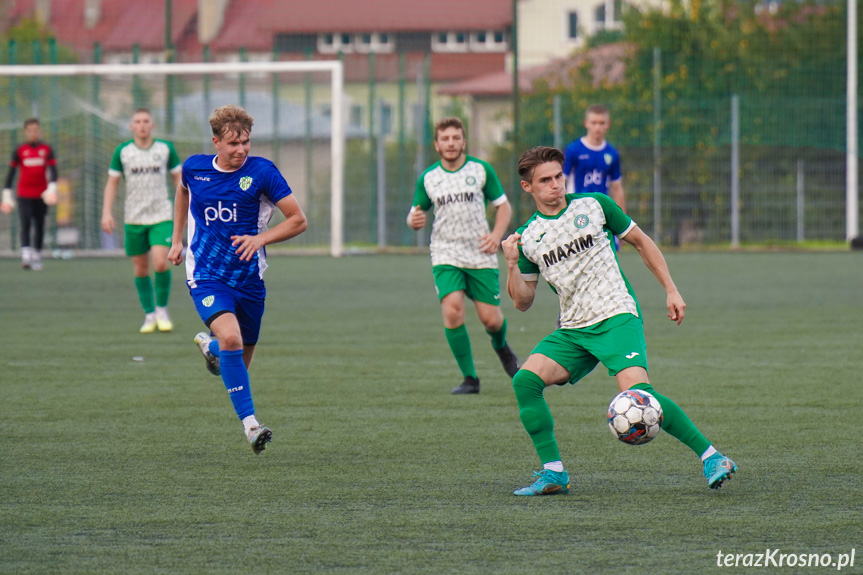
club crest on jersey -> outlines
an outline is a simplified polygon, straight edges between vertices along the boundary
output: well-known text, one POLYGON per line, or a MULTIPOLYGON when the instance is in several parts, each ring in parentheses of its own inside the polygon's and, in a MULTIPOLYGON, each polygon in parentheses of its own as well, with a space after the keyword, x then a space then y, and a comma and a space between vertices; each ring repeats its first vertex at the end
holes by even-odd
POLYGON ((611 154, 606 153, 603 157, 607 165, 610 165, 612 162, 612 158, 611 154))
POLYGON ((465 183, 470 186, 474 186, 476 183, 476 178, 473 176, 467 176, 465 180, 465 183))
POLYGON ((580 214, 576 216, 574 221, 575 225, 578 229, 582 229, 589 225, 590 221, 589 218, 586 214, 580 214))
POLYGON ((240 188, 244 191, 248 190, 252 183, 253 179, 254 178, 247 176, 243 176, 245 177, 240 178, 239 183, 240 188))
POLYGON ((202 304, 206 307, 208 308, 212 306, 214 302, 214 296, 210 295, 202 299, 202 304))

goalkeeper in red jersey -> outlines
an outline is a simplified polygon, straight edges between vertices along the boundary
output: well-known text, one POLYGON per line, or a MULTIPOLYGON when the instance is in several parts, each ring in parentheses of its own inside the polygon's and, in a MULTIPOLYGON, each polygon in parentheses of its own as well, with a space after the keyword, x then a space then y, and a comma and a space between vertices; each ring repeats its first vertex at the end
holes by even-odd
POLYGON ((22 267, 38 271, 42 269, 42 253, 46 217, 49 206, 57 204, 56 182, 57 178, 56 158, 51 146, 41 140, 42 134, 39 119, 31 118, 25 121, 24 126, 26 141, 16 148, 13 152, 0 201, 0 209, 5 214, 10 214, 17 206, 19 212, 22 267), (21 173, 18 181, 17 194, 13 194, 12 183, 18 168, 21 173))

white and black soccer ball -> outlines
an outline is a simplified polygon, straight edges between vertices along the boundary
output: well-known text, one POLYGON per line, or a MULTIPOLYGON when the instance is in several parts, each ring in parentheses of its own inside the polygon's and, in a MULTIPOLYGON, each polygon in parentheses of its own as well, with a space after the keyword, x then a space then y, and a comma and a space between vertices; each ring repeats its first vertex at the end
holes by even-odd
POLYGON ((658 435, 663 418, 662 409, 658 400, 650 393, 640 390, 628 390, 620 393, 609 404, 607 415, 608 425, 611 431, 620 441, 632 445, 640 445, 648 442, 658 435))

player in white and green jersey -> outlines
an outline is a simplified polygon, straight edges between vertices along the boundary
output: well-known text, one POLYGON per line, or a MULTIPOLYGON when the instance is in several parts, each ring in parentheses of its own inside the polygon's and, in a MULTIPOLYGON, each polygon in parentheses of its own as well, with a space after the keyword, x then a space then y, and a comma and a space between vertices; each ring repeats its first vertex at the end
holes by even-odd
POLYGON ((543 468, 532 485, 516 490, 515 495, 546 495, 568 492, 569 477, 563 466, 553 430, 554 423, 543 393, 546 386, 575 383, 588 374, 601 362, 616 379, 620 390, 644 390, 656 397, 664 411, 661 428, 689 447, 702 459, 704 473, 710 488, 717 488, 737 470, 735 463, 717 451, 675 402, 655 391, 649 381, 641 313, 633 291, 620 268, 612 242, 613 235, 635 247, 645 264, 666 291, 668 318, 680 325, 684 316, 685 304, 672 279, 663 255, 652 240, 608 197, 599 193, 566 195, 562 165, 565 157, 558 149, 538 146, 525 152, 519 160, 518 169, 523 190, 532 195, 537 205, 537 212, 502 244, 508 270, 507 290, 518 310, 525 311, 533 304, 539 275, 548 283, 559 296, 561 327, 540 342, 512 380, 521 419, 543 464, 543 468))
POLYGON ((146 317, 139 332, 171 331, 173 327, 167 308, 170 293, 171 273, 167 257, 171 245, 173 209, 166 180, 167 174, 171 174, 174 190, 180 181, 182 165, 172 143, 152 137, 155 126, 150 111, 143 108, 134 111, 130 126, 134 138, 117 147, 113 156, 105 188, 101 226, 106 233, 113 234, 115 227, 113 209, 120 178, 125 178, 124 226, 125 230, 125 250, 132 260, 135 285, 146 317), (150 258, 151 254, 154 271, 154 283, 150 277, 150 258))
POLYGON ((499 276, 497 256, 501 240, 511 219, 512 211, 495 172, 486 162, 467 155, 464 126, 459 118, 445 118, 435 126, 434 145, 441 159, 425 171, 418 180, 413 204, 406 221, 416 231, 426 225, 426 211, 434 209, 430 248, 435 284, 442 311, 446 338, 464 378, 461 384, 451 391, 455 394, 479 393, 480 383, 476 373, 469 336, 465 324, 465 295, 473 301, 479 318, 491 338, 492 345, 508 375, 512 377, 518 371, 518 360, 506 340, 507 323, 500 309, 499 276), (488 202, 496 208, 494 228, 490 229, 486 214, 488 202))

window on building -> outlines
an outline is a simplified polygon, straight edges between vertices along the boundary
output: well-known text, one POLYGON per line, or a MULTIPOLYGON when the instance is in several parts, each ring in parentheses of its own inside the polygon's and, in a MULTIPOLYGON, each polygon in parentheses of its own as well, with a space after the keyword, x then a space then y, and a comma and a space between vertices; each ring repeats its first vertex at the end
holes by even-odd
POLYGON ((382 134, 391 134, 393 130, 393 107, 391 103, 385 101, 381 102, 379 109, 380 111, 380 116, 379 120, 382 134))
POLYGON ((507 46, 504 40, 504 35, 502 31, 495 31, 489 30, 487 31, 480 31, 471 33, 469 46, 471 51, 482 52, 501 52, 506 51, 507 46))
POLYGON ((368 53, 384 53, 394 51, 395 47, 389 34, 383 33, 365 33, 361 34, 357 34, 353 41, 357 52, 368 53))
POLYGON ((595 6, 594 13, 594 26, 596 31, 603 30, 618 30, 622 29, 622 16, 623 4, 622 0, 605 0, 595 6))
POLYGON ((578 39, 578 16, 577 12, 573 11, 568 13, 567 39, 571 41, 578 39))
POLYGON ((320 53, 335 53, 339 52, 350 53, 354 51, 354 43, 351 35, 343 33, 323 33, 318 35, 317 48, 320 53))
POLYGON ((361 128, 363 125, 363 114, 364 110, 362 105, 358 104, 353 104, 350 106, 349 117, 349 127, 354 128, 361 128))
POLYGON ((435 52, 467 52, 469 48, 468 41, 469 35, 465 32, 455 31, 435 33, 432 37, 432 50, 435 52))

